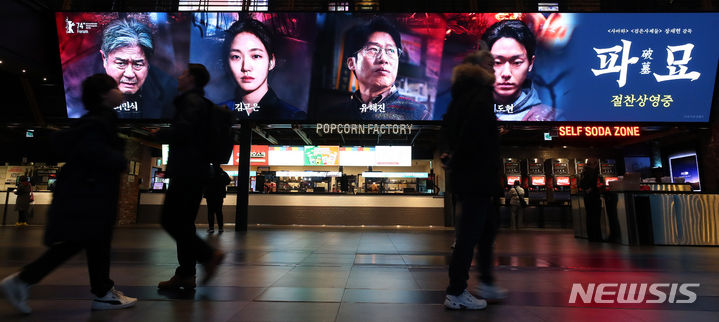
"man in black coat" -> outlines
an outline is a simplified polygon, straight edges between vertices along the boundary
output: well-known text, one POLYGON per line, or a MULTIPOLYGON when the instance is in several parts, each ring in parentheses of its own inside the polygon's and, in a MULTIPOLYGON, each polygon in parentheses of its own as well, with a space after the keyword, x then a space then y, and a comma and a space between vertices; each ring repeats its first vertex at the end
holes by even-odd
POLYGON ((179 266, 170 280, 159 282, 158 288, 166 290, 178 289, 193 290, 196 286, 196 262, 202 263, 205 269, 204 284, 213 276, 217 267, 224 257, 224 253, 213 248, 197 236, 195 222, 202 197, 203 187, 207 182, 210 172, 210 162, 206 159, 208 110, 211 106, 204 96, 204 87, 209 81, 210 77, 205 67, 199 64, 189 64, 188 69, 178 77, 178 89, 181 93, 174 101, 176 111, 171 127, 158 132, 156 136, 165 142, 169 142, 169 154, 166 175, 170 180, 162 211, 161 220, 162 227, 176 240, 179 266))
POLYGON ((492 86, 495 79, 493 71, 493 59, 489 51, 483 50, 470 55, 453 70, 452 100, 444 117, 441 135, 441 159, 447 172, 448 189, 456 198, 460 217, 456 235, 456 243, 449 266, 450 284, 446 291, 445 307, 452 309, 484 309, 487 304, 485 300, 478 299, 468 292, 467 285, 474 249, 478 245, 477 252, 481 284, 474 290, 484 298, 494 300, 501 299, 506 295, 506 291, 494 285, 494 278, 492 273, 493 257, 493 245, 498 223, 498 215, 495 200, 502 192, 500 172, 499 142, 496 118, 493 110, 492 86), (476 169, 483 169, 481 173, 476 169))
POLYGON ((229 175, 218 165, 213 166, 213 174, 204 190, 204 195, 207 203, 208 221, 208 233, 214 233, 214 219, 217 218, 218 224, 218 229, 219 233, 224 232, 223 225, 223 215, 222 210, 224 198, 226 197, 226 187, 231 181, 229 175))
POLYGON ((59 171, 51 206, 49 210, 44 241, 49 248, 44 254, 18 272, 4 279, 0 284, 0 289, 13 307, 26 314, 32 313, 27 301, 30 286, 36 284, 51 272, 80 251, 85 250, 92 293, 96 296, 92 303, 92 310, 120 309, 134 306, 137 302, 136 298, 125 296, 114 287, 114 282, 110 278, 110 256, 112 233, 117 217, 120 177, 127 165, 123 150, 123 143, 117 135, 117 116, 113 108, 119 104, 123 98, 116 82, 109 75, 97 74, 86 78, 82 84, 82 101, 87 112, 71 128, 58 132, 53 138, 53 145, 60 159, 67 162, 59 171))

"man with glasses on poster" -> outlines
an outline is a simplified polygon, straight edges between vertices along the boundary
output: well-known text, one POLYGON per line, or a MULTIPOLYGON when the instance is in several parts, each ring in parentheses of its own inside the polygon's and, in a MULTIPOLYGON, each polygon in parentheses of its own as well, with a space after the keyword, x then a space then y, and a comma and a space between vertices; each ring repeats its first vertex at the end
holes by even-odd
POLYGON ((400 57, 402 53, 402 46, 400 33, 386 20, 382 18, 375 18, 368 23, 355 26, 349 29, 345 35, 345 47, 349 53, 353 53, 346 61, 348 69, 352 71, 357 79, 358 89, 351 96, 348 102, 330 112, 332 118, 364 120, 427 120, 430 116, 426 107, 409 97, 400 94, 394 84, 397 77, 400 57))

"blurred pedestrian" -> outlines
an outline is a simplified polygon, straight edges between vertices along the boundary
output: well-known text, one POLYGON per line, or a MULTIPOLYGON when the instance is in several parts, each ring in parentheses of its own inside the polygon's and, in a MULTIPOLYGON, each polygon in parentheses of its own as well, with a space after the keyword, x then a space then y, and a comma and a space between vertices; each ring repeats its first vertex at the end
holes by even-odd
POLYGON ((462 63, 453 69, 452 100, 444 117, 441 135, 442 153, 440 157, 447 172, 448 186, 447 190, 454 194, 459 215, 459 222, 457 226, 456 241, 449 267, 450 284, 447 288, 444 306, 450 309, 484 309, 487 305, 486 299, 497 300, 506 297, 506 290, 496 287, 492 270, 493 262, 493 245, 498 223, 498 211, 496 201, 502 190, 499 166, 499 141, 496 118, 493 109, 492 86, 494 82, 493 63, 492 55, 485 49, 467 56, 462 63), (480 284, 473 290, 485 299, 477 299, 467 289, 467 282, 475 246, 477 246, 477 261, 480 272, 480 284), (486 169, 483 173, 477 172, 476 169, 486 169))
POLYGON ((62 160, 66 160, 66 164, 59 170, 52 202, 48 212, 48 220, 44 240, 49 249, 35 261, 23 267, 21 271, 5 278, 0 284, 0 288, 11 305, 23 313, 30 314, 31 310, 27 303, 30 286, 37 283, 60 265, 84 249, 86 253, 91 290, 96 297, 92 302, 92 310, 105 310, 127 308, 136 304, 138 299, 126 296, 115 288, 113 280, 109 279, 111 241, 117 215, 120 175, 127 168, 123 144, 117 133, 117 115, 113 108, 121 103, 123 98, 117 84, 111 77, 104 74, 96 74, 85 79, 82 84, 82 100, 87 112, 70 128, 55 134, 53 145, 62 160))
POLYGON ((198 64, 189 64, 187 69, 178 78, 178 90, 181 94, 174 100, 175 114, 170 128, 159 131, 157 135, 162 141, 169 142, 169 155, 167 164, 166 177, 170 179, 169 187, 166 192, 161 217, 162 226, 176 242, 179 265, 170 279, 159 283, 158 288, 162 290, 193 290, 196 286, 196 263, 200 262, 204 265, 205 274, 202 282, 206 284, 214 275, 217 267, 224 258, 224 252, 214 249, 197 235, 195 222, 202 198, 203 187, 208 181, 211 169, 211 164, 202 152, 209 143, 207 140, 209 108, 213 106, 204 96, 204 86, 209 82, 210 76, 205 66, 198 64))

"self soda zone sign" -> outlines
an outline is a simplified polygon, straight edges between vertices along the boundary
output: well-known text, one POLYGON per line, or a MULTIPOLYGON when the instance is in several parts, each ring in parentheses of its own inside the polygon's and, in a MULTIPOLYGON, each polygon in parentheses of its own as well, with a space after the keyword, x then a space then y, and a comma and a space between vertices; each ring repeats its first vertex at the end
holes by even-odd
POLYGON ((639 126, 560 126, 558 129, 558 133, 560 137, 577 137, 581 136, 588 137, 635 137, 640 136, 640 130, 639 126))

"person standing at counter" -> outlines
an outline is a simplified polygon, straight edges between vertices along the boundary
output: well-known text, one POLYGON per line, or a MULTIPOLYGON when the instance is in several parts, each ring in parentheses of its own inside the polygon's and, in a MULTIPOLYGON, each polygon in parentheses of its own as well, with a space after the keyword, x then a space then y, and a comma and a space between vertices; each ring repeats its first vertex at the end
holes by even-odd
POLYGON ((109 277, 112 233, 116 222, 120 184, 120 175, 127 166, 122 142, 117 135, 117 113, 112 109, 122 101, 123 96, 116 83, 109 75, 97 74, 86 78, 82 84, 82 101, 87 112, 71 128, 57 133, 52 140, 61 160, 68 161, 58 172, 57 184, 49 210, 44 242, 49 248, 44 254, 18 272, 7 277, 0 284, 0 288, 11 305, 23 313, 28 314, 32 312, 27 303, 30 286, 36 284, 60 265, 84 249, 86 253, 91 290, 96 297, 92 302, 92 310, 106 310, 127 308, 135 305, 138 301, 115 289, 114 283, 109 277))
POLYGON ((462 63, 453 69, 452 100, 443 119, 440 141, 441 160, 447 172, 448 188, 456 197, 460 217, 456 235, 456 242, 449 265, 449 285, 446 290, 444 306, 450 309, 465 309, 478 310, 486 308, 487 304, 486 300, 500 300, 506 296, 506 291, 495 284, 493 273, 493 246, 498 224, 498 210, 494 200, 502 194, 500 167, 499 140, 496 117, 492 109, 492 85, 495 79, 493 71, 493 57, 486 49, 467 56, 462 63), (467 281, 475 247, 477 245, 477 258, 480 274, 480 283, 473 291, 485 299, 478 299, 467 290, 467 281), (486 169, 486 173, 477 172, 477 168, 486 169))
POLYGON ((171 127, 157 132, 156 136, 165 142, 169 142, 169 155, 167 164, 166 177, 170 179, 170 184, 165 196, 161 217, 161 225, 176 242, 179 266, 172 277, 166 281, 159 282, 158 288, 162 290, 194 290, 196 286, 196 262, 202 263, 205 269, 204 284, 213 277, 217 267, 224 258, 224 252, 214 249, 196 234, 195 220, 201 203, 203 186, 207 183, 210 172, 210 163, 202 152, 208 144, 205 133, 209 125, 208 110, 212 105, 204 96, 204 88, 211 78, 207 69, 202 64, 189 64, 187 69, 178 78, 178 91, 182 93, 174 101, 176 111, 171 127))
POLYGON ((522 203, 520 198, 524 198, 525 191, 521 186, 519 180, 515 180, 512 188, 508 191, 507 195, 510 199, 511 224, 513 229, 517 229, 523 226, 523 210, 522 203))
POLYGON ((226 187, 231 181, 229 175, 219 166, 213 166, 213 175, 210 179, 209 183, 205 186, 204 195, 207 203, 208 221, 208 233, 214 233, 214 219, 217 218, 218 224, 218 232, 220 233, 224 232, 223 227, 223 212, 222 214, 223 201, 226 196, 226 187))
POLYGON ((18 187, 14 192, 17 196, 15 206, 15 208, 18 212, 18 220, 15 226, 28 226, 28 217, 31 205, 29 204, 33 201, 32 198, 32 186, 29 181, 27 176, 20 176, 19 181, 18 187))
POLYGON ((582 172, 579 184, 583 192, 586 212, 586 228, 589 241, 596 242, 602 241, 601 226, 601 201, 599 188, 597 187, 599 178, 599 166, 597 158, 591 158, 587 160, 582 172))

